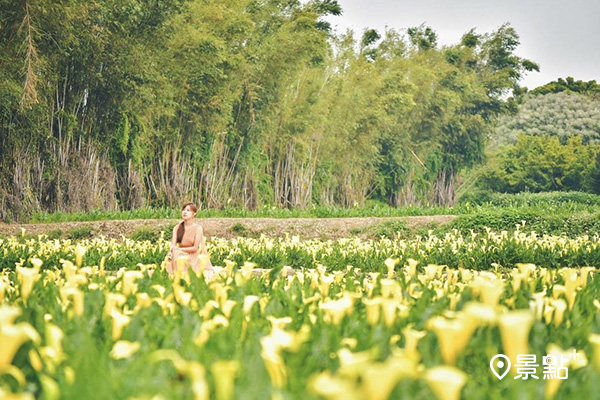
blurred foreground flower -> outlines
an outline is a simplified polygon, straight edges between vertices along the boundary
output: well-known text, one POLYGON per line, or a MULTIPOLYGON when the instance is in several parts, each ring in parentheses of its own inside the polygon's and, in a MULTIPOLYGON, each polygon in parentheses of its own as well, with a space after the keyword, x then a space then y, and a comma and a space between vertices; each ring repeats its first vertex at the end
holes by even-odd
POLYGON ((516 374, 517 355, 522 354, 528 354, 529 344, 529 333, 534 320, 534 317, 530 310, 519 310, 517 311, 511 311, 504 314, 500 315, 498 319, 501 336, 502 346, 505 353, 511 361, 511 370, 516 374))
POLYGON ((113 346, 110 352, 111 357, 116 360, 125 359, 130 357, 138 351, 141 346, 141 342, 133 342, 122 340, 118 340, 113 346))
POLYGON ((425 372, 424 378, 435 395, 441 400, 456 400, 460 399, 460 392, 467 380, 467 375, 462 371, 454 367, 448 366, 438 366, 430 369, 425 372))
POLYGON ((216 400, 229 400, 233 399, 234 391, 234 383, 235 377, 239 368, 239 363, 235 360, 223 360, 212 363, 211 370, 215 383, 216 400))

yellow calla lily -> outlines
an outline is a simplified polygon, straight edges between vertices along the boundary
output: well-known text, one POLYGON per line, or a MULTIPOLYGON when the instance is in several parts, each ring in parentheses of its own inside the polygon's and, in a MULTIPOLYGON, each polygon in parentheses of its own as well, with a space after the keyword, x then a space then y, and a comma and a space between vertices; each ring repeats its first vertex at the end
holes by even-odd
POLYGON ((428 321, 427 327, 434 331, 438 339, 442 356, 446 364, 455 364, 457 358, 460 352, 465 348, 473 334, 477 326, 473 320, 462 314, 457 314, 457 318, 453 319, 448 319, 441 317, 434 317, 428 321))
POLYGON ((26 268, 18 266, 16 270, 19 281, 21 283, 20 292, 21 298, 25 301, 27 300, 33 288, 33 286, 41 276, 36 268, 26 268))
POLYGON ((67 303, 67 301, 71 301, 73 305, 73 310, 77 316, 82 316, 84 311, 84 293, 79 289, 72 287, 60 287, 60 292, 63 303, 67 303))
POLYGON ((393 258, 387 258, 384 262, 387 268, 387 272, 388 279, 392 279, 394 275, 394 271, 395 267, 399 261, 399 258, 391 259, 393 258))
POLYGON ((417 349, 418 342, 427 335, 425 331, 419 331, 412 328, 412 325, 409 325, 402 330, 403 335, 405 340, 404 348, 407 356, 413 360, 418 362, 421 357, 417 349))
POLYGON ((133 342, 122 340, 118 340, 113 346, 109 354, 113 359, 117 360, 129 358, 139 350, 141 346, 141 342, 133 342))
POLYGON ((357 388, 354 382, 338 376, 332 376, 330 371, 324 371, 310 377, 308 383, 309 390, 316 395, 321 396, 328 400, 360 400, 364 398, 361 393, 357 388))
POLYGON ((16 324, 0 324, 0 342, 2 345, 0 348, 0 371, 10 365, 15 355, 19 349, 25 342, 30 341, 36 343, 40 343, 40 336, 30 323, 23 322, 16 324))
POLYGON ((533 314, 528 310, 520 310, 516 311, 510 311, 499 316, 498 320, 501 336, 502 345, 505 353, 511 361, 511 371, 516 372, 517 355, 522 354, 528 354, 529 344, 529 333, 534 320, 533 314))
POLYGON ((131 319, 130 317, 125 315, 121 313, 115 309, 113 309, 110 315, 112 319, 113 324, 112 325, 112 340, 117 340, 121 337, 124 327, 130 323, 131 319))
POLYGON ((454 367, 448 366, 437 366, 426 371, 424 376, 425 380, 433 392, 439 400, 456 400, 460 399, 460 393, 467 380, 467 375, 462 371, 454 367))
POLYGON ((223 360, 214 362, 210 368, 214 378, 216 395, 217 400, 229 400, 233 399, 234 391, 234 383, 235 377, 239 368, 239 364, 236 360, 228 361, 223 360))
POLYGON ((83 258, 86 252, 87 252, 87 248, 81 245, 82 244, 77 244, 75 248, 76 264, 76 265, 79 269, 82 266, 83 262, 83 258))
POLYGON ((593 365, 596 370, 596 371, 600 372, 600 334, 591 334, 589 337, 589 343, 591 344, 593 351, 593 365))
POLYGON ((143 279, 143 275, 141 271, 126 271, 123 273, 122 286, 122 291, 123 295, 127 296, 131 294, 135 294, 138 290, 138 286, 135 282, 139 279, 143 279))
POLYGON ((369 325, 375 325, 379 320, 381 307, 382 299, 381 297, 377 297, 372 299, 367 298, 363 298, 362 301, 364 303, 366 311, 366 320, 369 325))

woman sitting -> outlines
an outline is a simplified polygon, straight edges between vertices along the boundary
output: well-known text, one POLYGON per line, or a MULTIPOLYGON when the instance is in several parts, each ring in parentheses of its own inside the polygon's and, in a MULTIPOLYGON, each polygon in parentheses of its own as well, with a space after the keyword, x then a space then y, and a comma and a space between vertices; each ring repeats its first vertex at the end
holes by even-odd
POLYGON ((176 225, 173 230, 171 246, 168 257, 171 260, 167 266, 168 275, 173 275, 178 269, 178 259, 185 260, 184 264, 181 260, 179 263, 183 265, 183 272, 186 272, 188 267, 191 267, 194 272, 199 273, 206 271, 212 276, 212 266, 207 251, 202 227, 196 222, 197 206, 191 202, 183 204, 181 215, 183 221, 176 225))

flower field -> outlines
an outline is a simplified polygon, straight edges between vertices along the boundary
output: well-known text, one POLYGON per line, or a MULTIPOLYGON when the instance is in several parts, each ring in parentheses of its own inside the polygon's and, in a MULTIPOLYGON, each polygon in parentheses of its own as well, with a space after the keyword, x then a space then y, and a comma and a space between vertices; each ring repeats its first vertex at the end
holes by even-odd
POLYGON ((170 244, 96 238, 77 242, 20 237, 0 238, 0 399, 341 399, 483 399, 594 398, 600 391, 600 283, 597 275, 600 264, 600 237, 583 236, 574 238, 488 231, 485 235, 418 237, 412 240, 374 240, 303 241, 296 237, 223 240, 215 239, 208 245, 213 264, 224 266, 215 276, 178 273, 173 279, 166 274, 163 261, 170 244), (567 357, 568 379, 542 379, 542 357, 552 354, 567 357), (536 355, 539 379, 517 379, 517 355, 536 355), (511 360, 510 374, 500 380, 490 370, 490 359, 501 352, 511 360), (574 349, 579 357, 568 359, 574 349))

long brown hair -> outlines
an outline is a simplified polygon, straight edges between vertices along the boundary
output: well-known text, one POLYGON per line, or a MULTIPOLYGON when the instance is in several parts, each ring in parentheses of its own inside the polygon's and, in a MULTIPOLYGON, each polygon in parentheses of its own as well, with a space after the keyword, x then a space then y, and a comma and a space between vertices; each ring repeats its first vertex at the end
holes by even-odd
MULTIPOLYGON (((181 221, 177 230, 177 238, 176 243, 179 244, 182 242, 185 231, 184 221, 181 221)), ((188 206, 190 206, 191 212, 192 210, 195 214, 197 211, 197 206, 192 202, 186 202, 182 207, 182 211, 188 206)))

